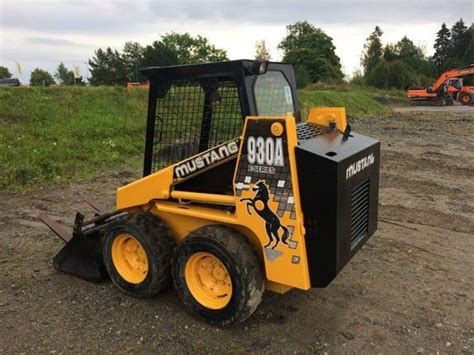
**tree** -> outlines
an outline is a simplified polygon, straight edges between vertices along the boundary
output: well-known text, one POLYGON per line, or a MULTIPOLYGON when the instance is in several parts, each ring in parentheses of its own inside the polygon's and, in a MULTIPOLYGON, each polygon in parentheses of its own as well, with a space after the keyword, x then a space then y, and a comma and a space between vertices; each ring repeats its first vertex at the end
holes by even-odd
MULTIPOLYGON (((474 55, 472 51, 472 48, 474 44, 474 29, 472 25, 469 29, 465 24, 462 19, 461 19, 452 26, 451 31, 451 50, 445 65, 446 69, 451 68, 463 66, 473 63, 474 59, 474 55)), ((467 81, 474 82, 473 78, 467 78, 466 77, 467 81)))
POLYGON ((472 64, 472 62, 474 57, 474 25, 471 25, 467 31, 465 33, 465 40, 468 44, 465 51, 464 56, 466 62, 469 62, 470 59, 472 64))
POLYGON ((393 61, 398 59, 398 50, 396 46, 396 45, 389 43, 383 48, 383 54, 382 59, 386 61, 393 61))
POLYGON ((143 56, 144 48, 137 42, 132 42, 130 41, 125 43, 122 53, 122 56, 125 67, 127 77, 129 81, 140 82, 145 80, 139 71, 139 69, 143 60, 143 56))
POLYGON ((297 81, 301 81, 298 73, 303 73, 309 83, 320 81, 333 81, 342 80, 343 76, 339 57, 335 54, 335 47, 331 38, 320 29, 305 21, 302 22, 297 22, 286 27, 287 31, 286 37, 280 43, 278 47, 284 52, 283 60, 292 63, 295 68, 295 72, 297 76, 297 81))
MULTIPOLYGON (((462 59, 465 50, 468 43, 466 43, 466 32, 468 28, 464 23, 462 18, 454 24, 451 29, 452 53, 451 51, 452 56, 458 59, 462 59)), ((465 64, 470 64, 469 62, 465 64)))
POLYGON ((435 52, 433 58, 434 62, 441 71, 445 70, 447 59, 449 58, 452 44, 451 41, 451 32, 444 22, 440 29, 437 33, 437 37, 434 44, 435 52))
POLYGON ((220 61, 227 60, 227 53, 225 50, 216 48, 214 45, 210 44, 207 38, 201 36, 193 37, 188 33, 181 34, 172 32, 164 35, 159 41, 154 41, 151 45, 147 45, 143 50, 142 55, 142 66, 163 66, 183 64, 189 64, 220 61))
POLYGON ((165 66, 181 64, 186 64, 221 61, 227 59, 227 54, 225 50, 219 49, 209 43, 207 38, 200 36, 193 37, 188 33, 180 34, 172 32, 164 35, 160 40, 155 41, 151 44, 144 47, 136 42, 126 42, 122 52, 108 48, 105 50, 99 48, 95 52, 95 56, 89 59, 90 75, 91 73, 90 83, 93 85, 124 85, 129 81, 144 81, 145 79, 139 71, 140 68, 151 66, 165 66))
POLYGON ((8 79, 12 77, 12 75, 6 67, 0 66, 0 79, 8 79))
POLYGON ((397 59, 407 65, 415 72, 422 76, 435 78, 437 75, 437 71, 435 66, 433 62, 428 58, 424 54, 422 49, 414 44, 408 37, 404 36, 395 46, 397 55, 397 59))
POLYGON ((382 59, 383 52, 381 38, 383 32, 379 26, 376 26, 374 30, 367 39, 366 43, 364 45, 364 49, 362 55, 361 63, 364 69, 364 73, 367 77, 375 67, 382 59))
MULTIPOLYGON (((474 61, 474 25, 471 25, 465 32, 464 36, 464 40, 466 44, 464 54, 462 58, 463 63, 468 64, 472 64, 474 61)), ((463 80, 465 85, 474 86, 474 76, 469 76, 471 77, 467 77, 463 80)))
POLYGON ((158 41, 154 41, 151 45, 146 46, 143 51, 142 65, 143 67, 154 66, 164 66, 175 65, 180 64, 178 58, 177 53, 170 48, 166 47, 162 42, 158 41))
POLYGON ((389 63, 389 73, 390 71, 389 80, 389 88, 408 89, 409 86, 413 85, 417 80, 415 72, 408 64, 401 60, 397 60, 389 63))
POLYGON ((411 85, 417 80, 416 75, 412 68, 401 60, 396 60, 390 62, 383 60, 378 63, 366 77, 367 83, 369 85, 384 89, 396 88, 405 89, 411 85))
POLYGON ((369 73, 365 75, 366 81, 367 84, 378 88, 387 89, 390 87, 390 74, 391 76, 389 62, 385 61, 380 61, 369 73))
POLYGON ((267 49, 265 40, 260 40, 262 41, 257 41, 255 45, 256 50, 255 57, 256 60, 270 60, 271 58, 271 56, 268 49, 267 49))
POLYGON ((95 50, 95 56, 88 61, 90 69, 90 83, 93 85, 124 85, 128 82, 126 66, 121 55, 117 50, 112 50, 109 46, 105 51, 101 49, 95 50))
POLYGON ((210 62, 215 62, 227 60, 227 53, 225 50, 216 48, 215 46, 209 43, 208 39, 199 35, 193 37, 188 33, 181 34, 173 32, 162 35, 160 42, 167 48, 176 54, 179 64, 188 64, 210 62))
POLYGON ((56 72, 54 76, 61 85, 74 85, 74 72, 72 71, 67 69, 65 65, 61 62, 58 66, 56 72))
POLYGON ((54 80, 50 73, 46 71, 39 68, 35 68, 31 73, 30 80, 30 85, 33 86, 41 86, 48 87, 54 83, 54 80))
POLYGON ((414 44, 406 35, 396 44, 396 50, 399 59, 406 62, 410 62, 414 65, 416 65, 418 61, 424 60, 424 55, 421 49, 414 44))
POLYGON ((463 60, 465 64, 472 64, 474 61, 474 25, 472 25, 465 31, 464 36, 465 49, 464 53, 463 60))

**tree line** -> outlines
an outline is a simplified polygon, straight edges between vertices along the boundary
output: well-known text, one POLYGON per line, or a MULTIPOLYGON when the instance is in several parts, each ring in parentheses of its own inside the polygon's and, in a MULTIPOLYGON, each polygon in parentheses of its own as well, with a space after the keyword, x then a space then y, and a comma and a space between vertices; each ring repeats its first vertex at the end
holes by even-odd
MULTIPOLYGON (((76 78, 75 79, 74 72, 70 70, 61 62, 58 66, 53 76, 47 71, 39 68, 35 68, 30 75, 30 86, 43 86, 48 87, 54 84, 58 84, 67 86, 72 85, 86 85, 82 77, 76 78)), ((12 77, 12 75, 6 67, 0 66, 0 79, 8 79, 12 77)))
MULTIPOLYGON (((194 37, 187 33, 181 34, 172 32, 161 37, 161 39, 143 47, 138 42, 126 42, 122 51, 113 50, 109 48, 97 50, 89 62, 91 77, 89 82, 93 85, 122 85, 130 81, 140 82, 146 79, 139 73, 139 68, 150 66, 162 66, 222 61, 228 59, 226 50, 217 48, 209 42, 207 38, 198 35, 194 37)), ((302 86, 315 81, 338 80, 344 78, 341 69, 340 60, 335 53, 335 48, 330 37, 325 34, 321 29, 315 27, 307 22, 303 21, 287 26, 287 35, 278 46, 284 52, 283 60, 294 64, 302 86)), ((267 60, 271 57, 264 41, 257 41, 255 59, 267 60)))
MULTIPOLYGON (((88 80, 91 85, 124 85, 128 82, 141 82, 146 80, 139 71, 140 68, 151 66, 163 66, 223 61, 228 59, 227 50, 218 48, 209 42, 207 38, 199 35, 193 36, 188 33, 179 33, 171 32, 162 36, 151 44, 143 46, 137 42, 126 42, 121 51, 109 47, 97 49, 88 61, 90 76, 88 80)), ((342 80, 343 76, 339 57, 335 54, 335 47, 331 38, 321 29, 303 20, 287 26, 287 36, 280 42, 279 47, 283 52, 283 61, 294 63, 300 87, 318 81, 325 81, 342 80)), ((58 67, 54 77, 38 67, 31 72, 30 85, 48 86, 54 83, 56 78, 57 82, 62 85, 71 85, 74 81, 73 73, 61 63, 58 67)), ((271 58, 269 51, 264 41, 259 41, 256 45, 255 59, 267 60, 271 58)))
POLYGON ((99 49, 95 51, 95 55, 88 61, 91 76, 89 81, 93 85, 123 85, 131 81, 137 82, 146 81, 138 69, 150 66, 163 66, 209 62, 228 60, 227 53, 224 49, 220 49, 209 43, 208 39, 199 35, 194 37, 187 33, 181 34, 173 32, 163 35, 160 39, 155 41, 149 45, 143 46, 137 42, 126 42, 122 51, 114 50, 109 47, 105 49, 99 49))
MULTIPOLYGON (((403 89, 411 85, 429 86, 443 70, 468 64, 474 61, 474 29, 472 25, 468 28, 460 18, 450 29, 444 22, 437 34, 434 46, 435 52, 432 57, 427 57, 422 49, 406 36, 395 43, 382 44, 383 30, 377 25, 367 39, 362 52, 361 63, 363 70, 353 74, 352 83, 373 86, 386 89, 391 88, 403 89)), ((228 59, 226 50, 218 48, 201 35, 193 36, 188 33, 178 33, 172 32, 162 35, 158 40, 144 46, 137 42, 126 42, 121 51, 109 47, 97 49, 88 61, 90 76, 88 80, 91 85, 124 85, 128 82, 141 82, 146 80, 138 69, 150 66, 162 66, 222 61, 228 59)), ((321 29, 306 21, 300 21, 286 26, 286 35, 278 45, 283 55, 282 60, 293 64, 299 88, 317 82, 342 82, 344 78, 340 60, 336 53, 333 39, 321 29)), ((47 71, 37 68, 31 73, 30 84, 48 86, 56 81, 62 85, 84 85, 82 78, 74 80, 74 73, 66 68, 64 64, 60 63, 53 78, 47 71)), ((269 60, 271 56, 265 41, 257 41, 255 59, 269 60)), ((0 77, 12 77, 6 68, 0 66, 0 77)))
POLYGON ((468 28, 460 18, 450 29, 444 22, 437 33, 434 47, 435 51, 432 57, 426 56, 421 48, 417 46, 406 36, 396 43, 382 44, 383 30, 377 25, 367 39, 362 53, 361 64, 363 68, 363 73, 356 73, 353 80, 355 82, 386 89, 391 88, 405 89, 410 86, 427 86, 433 83, 440 74, 446 70, 474 63, 474 29, 472 25, 468 28))

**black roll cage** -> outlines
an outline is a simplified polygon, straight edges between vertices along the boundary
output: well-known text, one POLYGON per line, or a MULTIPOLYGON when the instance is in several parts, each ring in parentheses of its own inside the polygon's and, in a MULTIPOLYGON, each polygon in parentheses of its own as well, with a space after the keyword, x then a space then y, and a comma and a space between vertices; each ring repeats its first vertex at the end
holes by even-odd
POLYGON ((278 71, 282 73, 291 87, 293 103, 295 110, 294 115, 299 122, 300 113, 295 76, 291 64, 253 60, 234 60, 230 61, 212 63, 170 66, 166 67, 151 67, 140 70, 150 83, 149 91, 145 147, 143 177, 152 173, 153 157, 157 104, 158 99, 164 97, 173 83, 179 81, 197 81, 204 90, 206 103, 204 106, 201 124, 201 137, 199 147, 200 151, 207 149, 208 141, 204 133, 210 126, 212 119, 212 105, 206 104, 211 100, 210 96, 213 91, 213 87, 221 81, 230 81, 237 86, 243 121, 245 117, 258 115, 254 86, 258 76, 269 71, 278 71))

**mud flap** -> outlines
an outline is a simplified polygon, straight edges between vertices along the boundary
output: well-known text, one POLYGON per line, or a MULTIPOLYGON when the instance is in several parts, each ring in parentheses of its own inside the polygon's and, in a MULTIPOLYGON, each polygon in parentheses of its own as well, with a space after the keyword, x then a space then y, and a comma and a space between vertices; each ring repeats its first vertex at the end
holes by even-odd
POLYGON ((91 282, 99 282, 109 277, 108 276, 103 262, 100 241, 100 237, 96 234, 88 236, 78 235, 73 236, 53 259, 53 265, 55 269, 91 282))

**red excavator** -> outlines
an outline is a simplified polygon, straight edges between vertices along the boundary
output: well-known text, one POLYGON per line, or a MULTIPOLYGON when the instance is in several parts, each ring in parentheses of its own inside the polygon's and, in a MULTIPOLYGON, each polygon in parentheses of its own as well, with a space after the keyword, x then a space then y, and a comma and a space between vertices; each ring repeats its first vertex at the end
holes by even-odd
POLYGON ((442 73, 435 83, 431 86, 427 88, 415 88, 407 90, 406 94, 411 104, 416 105, 439 105, 437 106, 451 105, 456 101, 461 103, 464 105, 469 105, 474 103, 474 86, 463 86, 463 77, 474 74, 474 64, 453 69, 442 73))

